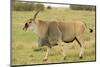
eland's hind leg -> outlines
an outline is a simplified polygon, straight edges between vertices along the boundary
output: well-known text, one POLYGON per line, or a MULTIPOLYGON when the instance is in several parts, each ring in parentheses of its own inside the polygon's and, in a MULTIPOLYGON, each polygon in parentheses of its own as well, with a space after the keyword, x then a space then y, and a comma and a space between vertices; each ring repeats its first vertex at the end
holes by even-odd
POLYGON ((65 51, 63 45, 66 44, 62 41, 59 41, 58 44, 60 46, 61 50, 61 52, 64 58, 63 58, 65 61, 66 57, 65 51))
POLYGON ((76 40, 80 46, 80 51, 79 56, 81 60, 83 58, 84 50, 84 45, 83 47, 84 44, 80 37, 78 36, 77 35, 76 40))

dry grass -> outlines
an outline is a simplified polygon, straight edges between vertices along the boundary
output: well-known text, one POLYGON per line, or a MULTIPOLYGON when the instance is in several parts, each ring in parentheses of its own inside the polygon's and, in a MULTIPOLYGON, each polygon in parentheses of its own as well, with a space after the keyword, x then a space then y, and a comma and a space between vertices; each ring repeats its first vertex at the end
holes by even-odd
MULTIPOLYGON (((28 32, 23 31, 22 28, 26 20, 33 16, 33 13, 35 12, 23 11, 13 11, 12 14, 12 62, 13 66, 15 64, 39 64, 43 63, 42 60, 44 56, 46 51, 45 47, 39 48, 37 46, 37 38, 35 34, 31 31, 26 31, 28 32)), ((82 39, 84 40, 85 46, 84 44, 85 48, 85 52, 84 57, 81 61, 78 56, 79 52, 80 49, 78 43, 74 41, 73 43, 69 43, 64 46, 67 57, 66 60, 63 60, 63 58, 60 52, 60 50, 58 46, 54 47, 51 52, 53 53, 49 56, 49 58, 48 63, 52 63, 67 62, 85 61, 91 61, 95 60, 95 32, 91 34, 87 32, 84 35, 83 33, 82 39)), ((62 20, 63 17, 63 21, 71 20, 75 20, 78 19, 84 21, 89 27, 94 28, 95 28, 95 12, 93 11, 77 11, 62 9, 53 9, 51 10, 47 10, 43 12, 40 12, 40 13, 37 18, 37 19, 50 20, 48 19, 55 20, 62 20)))

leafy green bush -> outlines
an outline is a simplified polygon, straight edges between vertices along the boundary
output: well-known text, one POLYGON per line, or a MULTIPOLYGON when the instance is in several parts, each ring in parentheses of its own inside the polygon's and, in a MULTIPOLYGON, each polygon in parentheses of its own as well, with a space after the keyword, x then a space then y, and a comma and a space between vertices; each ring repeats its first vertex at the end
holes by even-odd
POLYGON ((52 9, 52 7, 51 6, 47 6, 47 9, 52 9))
POLYGON ((70 5, 70 8, 73 10, 91 10, 89 11, 93 10, 94 11, 95 10, 95 6, 89 5, 70 5))
POLYGON ((38 10, 42 10, 43 11, 45 7, 44 6, 43 4, 35 4, 35 8, 33 9, 38 10))
POLYGON ((13 8, 13 10, 18 11, 27 11, 38 10, 42 10, 43 11, 44 9, 44 5, 42 4, 38 4, 27 2, 16 2, 13 8))

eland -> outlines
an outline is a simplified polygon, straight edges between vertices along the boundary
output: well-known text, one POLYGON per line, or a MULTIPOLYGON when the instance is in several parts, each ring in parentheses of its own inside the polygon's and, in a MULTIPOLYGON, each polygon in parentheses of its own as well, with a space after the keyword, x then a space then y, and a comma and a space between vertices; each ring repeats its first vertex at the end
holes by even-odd
MULTIPOLYGON (((81 59, 83 58, 84 50, 84 43, 81 37, 80 36, 83 32, 84 34, 84 32, 87 27, 85 23, 81 21, 74 21, 70 22, 66 21, 65 22, 57 21, 48 21, 40 20, 36 21, 35 18, 36 20, 37 14, 41 11, 37 11, 33 18, 29 19, 28 22, 26 22, 23 28, 24 31, 25 29, 25 32, 28 28, 32 27, 32 28, 37 35, 38 37, 38 45, 41 46, 47 46, 47 51, 43 60, 46 61, 47 61, 49 52, 52 47, 57 45, 60 46, 62 53, 62 54, 64 58, 65 59, 66 59, 66 55, 64 51, 63 45, 65 45, 65 43, 69 43, 74 41, 75 40, 77 41, 80 47, 79 58, 81 59)), ((89 32, 93 32, 93 30, 89 28, 87 28, 91 31, 89 32)))

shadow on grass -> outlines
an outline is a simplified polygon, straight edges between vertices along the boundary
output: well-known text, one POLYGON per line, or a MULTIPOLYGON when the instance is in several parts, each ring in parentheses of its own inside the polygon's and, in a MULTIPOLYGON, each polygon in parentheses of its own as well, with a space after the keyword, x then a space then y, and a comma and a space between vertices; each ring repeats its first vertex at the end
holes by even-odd
POLYGON ((34 51, 38 52, 39 51, 46 51, 46 49, 44 48, 37 48, 32 51, 34 51))

